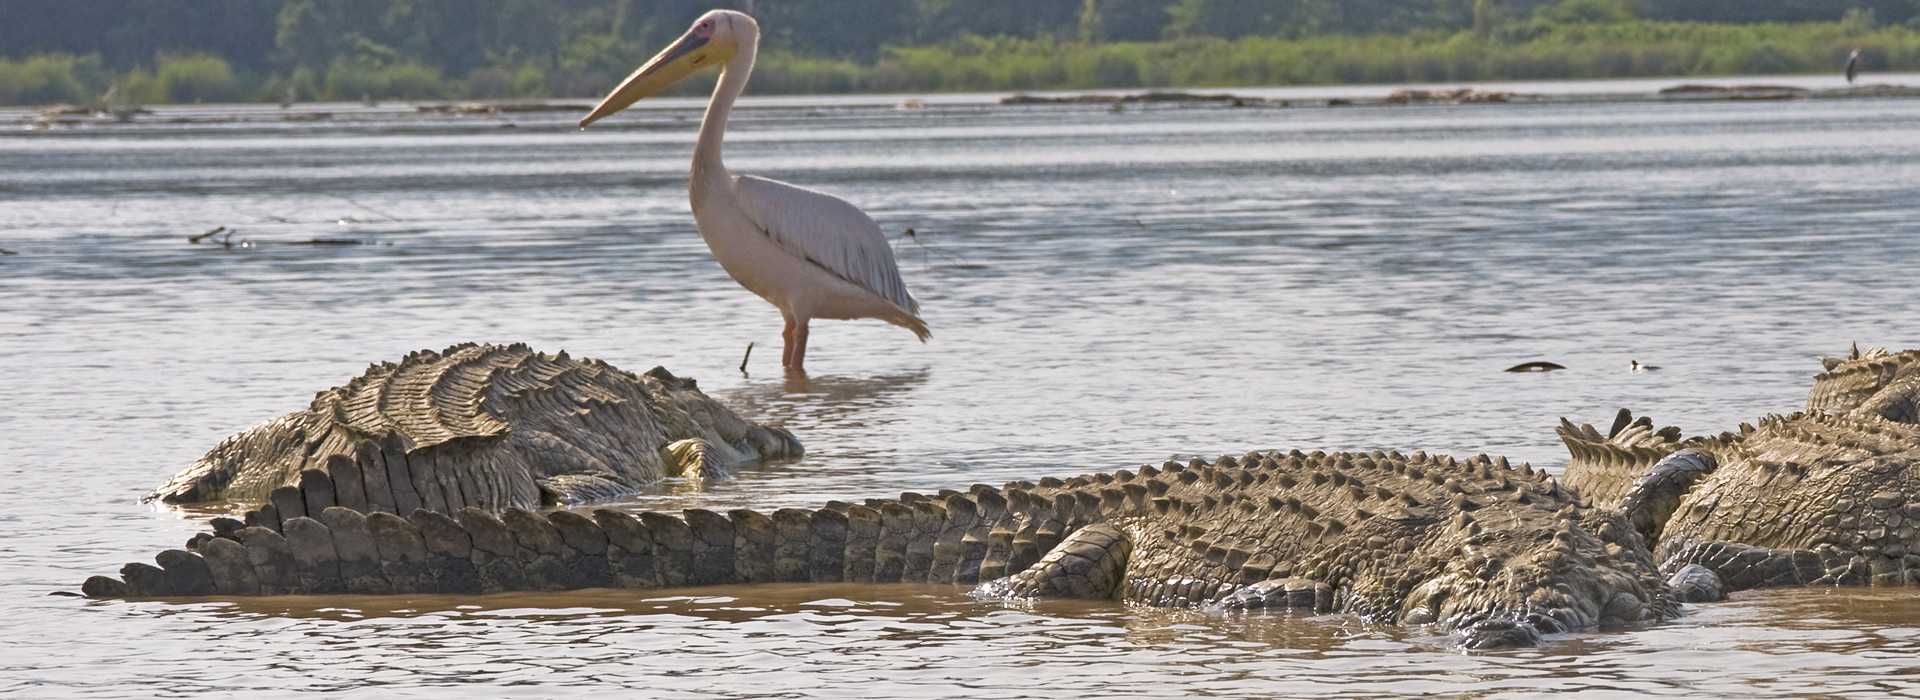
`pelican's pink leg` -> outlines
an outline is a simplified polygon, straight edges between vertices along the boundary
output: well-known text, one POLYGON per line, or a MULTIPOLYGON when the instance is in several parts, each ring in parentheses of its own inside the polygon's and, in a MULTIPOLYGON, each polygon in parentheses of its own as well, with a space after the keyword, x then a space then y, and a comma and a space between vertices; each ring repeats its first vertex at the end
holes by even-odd
POLYGON ((782 335, 783 339, 783 358, 782 362, 783 368, 790 368, 794 366, 796 321, 790 316, 786 316, 782 335))
POLYGON ((810 319, 804 318, 799 319, 795 327, 793 339, 791 343, 793 347, 792 358, 789 368, 797 372, 804 372, 804 362, 807 346, 809 326, 810 319))

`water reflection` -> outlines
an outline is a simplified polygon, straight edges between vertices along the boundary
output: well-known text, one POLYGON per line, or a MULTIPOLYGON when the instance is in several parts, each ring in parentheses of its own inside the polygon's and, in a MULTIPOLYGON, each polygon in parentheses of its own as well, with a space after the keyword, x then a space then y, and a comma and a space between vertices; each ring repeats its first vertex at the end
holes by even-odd
POLYGON ((929 367, 893 371, 873 376, 823 375, 787 372, 779 383, 759 382, 720 392, 716 398, 739 407, 747 415, 761 416, 776 425, 805 423, 810 426, 835 427, 872 427, 862 423, 862 417, 885 413, 910 401, 913 393, 928 381, 931 371, 929 367))
MULTIPOLYGON (((1634 630, 1551 637, 1538 649, 1466 656, 1421 631, 1369 625, 1346 616, 1234 615, 1061 601, 1014 606, 975 602, 954 587, 821 585, 717 587, 690 594, 609 591, 474 597, 271 598, 229 603, 88 605, 126 625, 167 624, 192 645, 142 662, 148 676, 169 688, 232 691, 299 680, 329 687, 516 685, 555 690, 580 682, 702 697, 861 693, 881 697, 952 696, 967 688, 1013 699, 1067 694, 1173 696, 1371 695, 1438 693, 1495 696, 1572 691, 1681 696, 1920 691, 1911 654, 1920 650, 1920 633, 1898 621, 1916 619, 1915 598, 1904 592, 1783 592, 1744 595, 1729 604, 1701 607, 1679 622, 1634 630), (246 674, 205 674, 183 654, 215 659, 270 648, 277 662, 246 674)), ((97 672, 109 680, 125 672, 109 666, 97 672)))

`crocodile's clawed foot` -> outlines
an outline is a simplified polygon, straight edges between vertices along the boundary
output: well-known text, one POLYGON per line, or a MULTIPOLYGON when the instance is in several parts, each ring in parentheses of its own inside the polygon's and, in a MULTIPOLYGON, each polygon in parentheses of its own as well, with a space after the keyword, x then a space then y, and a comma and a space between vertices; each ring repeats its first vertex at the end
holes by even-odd
POLYGON ((1503 619, 1488 619, 1476 623, 1460 631, 1462 647, 1469 650, 1487 650, 1530 647, 1539 644, 1541 634, 1533 625, 1525 622, 1503 619))
POLYGON ((1668 578, 1668 585, 1675 600, 1682 603, 1702 603, 1724 601, 1727 597, 1726 585, 1714 571, 1698 564, 1687 564, 1668 578))
POLYGON ((1132 546, 1125 533, 1110 524, 1098 523, 1074 531, 1031 567, 1006 578, 984 584, 976 588, 975 595, 982 598, 1063 598, 1100 600, 1117 598, 1125 579, 1125 571, 1132 546))
POLYGON ((1871 557, 1825 544, 1811 549, 1757 547, 1735 542, 1708 540, 1671 540, 1663 549, 1662 572, 1670 572, 1669 585, 1675 585, 1684 580, 1703 582, 1700 575, 1711 576, 1725 593, 1756 588, 1820 585, 1906 585, 1920 582, 1920 574, 1911 580, 1904 575, 1899 560, 1876 555, 1871 557))
POLYGON ((1239 589, 1215 602, 1213 608, 1221 610, 1277 610, 1284 609, 1314 611, 1324 611, 1332 608, 1332 587, 1324 583, 1302 578, 1283 578, 1258 582, 1239 589))
POLYGON ((663 449, 663 456, 669 475, 699 482, 730 476, 729 464, 722 450, 703 438, 688 438, 671 443, 663 449))
POLYGON ((591 474, 562 474, 536 480, 540 495, 541 505, 545 507, 558 507, 577 506, 614 500, 630 495, 634 491, 632 487, 602 476, 591 474))

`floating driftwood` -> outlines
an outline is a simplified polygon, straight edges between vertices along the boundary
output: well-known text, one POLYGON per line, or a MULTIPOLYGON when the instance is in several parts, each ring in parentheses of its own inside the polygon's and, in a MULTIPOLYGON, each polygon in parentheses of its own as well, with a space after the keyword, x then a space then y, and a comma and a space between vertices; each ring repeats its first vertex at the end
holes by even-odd
POLYGON ((61 124, 65 125, 108 122, 117 123, 133 122, 137 117, 150 116, 153 112, 143 107, 129 106, 90 107, 61 104, 43 108, 36 113, 33 119, 34 123, 41 125, 61 124))
POLYGON ((228 231, 225 226, 219 226, 205 232, 191 236, 187 239, 190 244, 197 244, 208 238, 228 231))
POLYGON ((903 231, 902 238, 913 241, 923 252, 923 264, 925 264, 925 254, 929 251, 940 255, 953 263, 962 267, 969 267, 964 259, 954 254, 936 247, 924 241, 914 228, 909 227, 903 231))
POLYGON ((1821 98, 1913 98, 1920 97, 1920 88, 1910 86, 1886 84, 1873 84, 1846 87, 1821 91, 1813 96, 1821 98))
POLYGON ((487 115, 511 113, 568 112, 585 112, 593 106, 582 103, 510 102, 462 102, 458 103, 424 104, 415 106, 417 111, 423 113, 462 115, 487 115))
POLYGON ((1038 96, 1018 93, 1001 99, 1000 104, 1012 106, 1035 105, 1097 105, 1145 103, 1185 103, 1218 104, 1237 107, 1256 106, 1287 106, 1287 101, 1227 94, 1192 93, 1155 91, 1143 93, 1119 95, 1103 94, 1090 94, 1059 96, 1038 96))
POLYGON ((1408 88, 1396 90, 1384 97, 1339 97, 1320 99, 1280 99, 1220 93, 1153 92, 1130 94, 1089 94, 1058 96, 1013 95, 1001 99, 1001 104, 1012 106, 1041 105, 1110 105, 1117 109, 1128 104, 1167 104, 1214 105, 1232 107, 1273 107, 1318 106, 1334 107, 1362 105, 1459 104, 1505 103, 1520 98, 1539 100, 1542 96, 1463 88, 1436 90, 1408 88))
POLYGON ((1920 88, 1900 85, 1883 84, 1865 85, 1826 89, 1811 89, 1792 86, 1759 84, 1725 85, 1682 84, 1660 90, 1660 97, 1668 99, 1743 100, 1837 99, 1856 98, 1920 98, 1920 88))
POLYGON ((1449 90, 1401 89, 1391 92, 1383 102, 1392 105, 1403 105, 1419 103, 1478 104, 1493 103, 1507 103, 1514 97, 1514 93, 1499 91, 1486 91, 1465 87, 1449 90))
POLYGON ((1549 361, 1532 361, 1515 365, 1506 369, 1505 372, 1516 373, 1548 372, 1568 369, 1563 365, 1549 361))
POLYGON ((38 113, 42 118, 53 118, 67 116, 91 116, 94 112, 93 108, 67 104, 55 104, 40 109, 38 113))
MULTIPOLYGON (((192 244, 198 244, 219 235, 218 244, 224 249, 259 247, 263 243, 248 239, 234 241, 233 236, 237 231, 224 226, 220 226, 202 233, 189 236, 187 240, 192 244)), ((377 241, 366 239, 331 237, 317 237, 301 240, 264 242, 268 245, 323 246, 345 246, 378 245, 377 241)))
POLYGON ((1129 94, 1085 94, 1050 96, 1018 94, 1002 98, 1000 104, 1014 106, 1109 105, 1116 109, 1129 104, 1151 104, 1244 107, 1313 107, 1444 105, 1473 105, 1519 103, 1548 104, 1621 103, 1679 101, 1738 101, 1867 98, 1920 98, 1920 88, 1885 84, 1829 89, 1813 89, 1782 85, 1752 84, 1720 85, 1687 83, 1647 93, 1577 93, 1555 94, 1524 93, 1463 87, 1450 89, 1401 88, 1382 96, 1359 96, 1283 99, 1219 93, 1152 92, 1129 94))
POLYGON ((1775 85, 1724 85, 1682 84, 1660 90, 1659 94, 1664 97, 1677 98, 1703 98, 1729 100, 1774 100, 1801 99, 1812 95, 1814 91, 1805 88, 1775 85))
POLYGON ((1728 85, 1682 84, 1659 90, 1662 95, 1689 95, 1693 94, 1722 95, 1741 93, 1771 93, 1775 92, 1804 94, 1811 93, 1809 89, 1790 86, 1770 85, 1728 85))

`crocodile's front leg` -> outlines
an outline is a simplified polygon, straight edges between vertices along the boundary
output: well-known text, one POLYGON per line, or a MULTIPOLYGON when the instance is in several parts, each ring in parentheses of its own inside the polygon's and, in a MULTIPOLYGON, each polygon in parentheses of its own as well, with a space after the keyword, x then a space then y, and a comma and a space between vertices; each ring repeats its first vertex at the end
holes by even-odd
MULTIPOLYGON (((698 486, 729 477, 733 466, 751 461, 723 443, 714 443, 702 438, 687 438, 665 445, 659 451, 664 476, 680 478, 698 486)), ((543 507, 573 506, 614 500, 633 493, 632 487, 614 479, 583 469, 535 478, 543 507)))
POLYGON ((1145 604, 1177 607, 1207 603, 1219 609, 1300 609, 1324 613, 1332 608, 1332 589, 1327 584, 1302 578, 1276 578, 1241 587, 1210 579, 1128 575, 1135 544, 1122 528, 1103 521, 1073 531, 1034 564, 1010 576, 981 584, 973 594, 980 599, 1011 599, 1056 598, 1102 600, 1118 598, 1145 604))
POLYGON ((1733 542, 1710 540, 1689 540, 1665 544, 1661 567, 1690 603, 1723 599, 1726 592, 1768 587, 1792 587, 1816 585, 1901 585, 1907 583, 1897 560, 1860 556, 1828 545, 1813 549, 1759 547, 1733 542), (1703 575, 1711 575, 1719 585, 1705 579, 1703 575), (1887 562, 1876 569, 1877 560, 1887 562))

